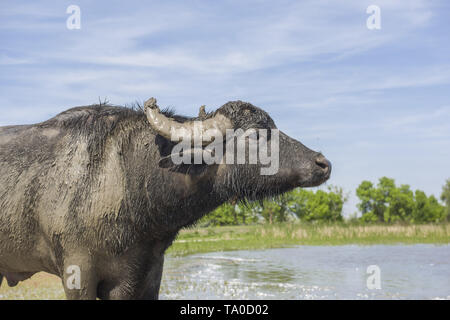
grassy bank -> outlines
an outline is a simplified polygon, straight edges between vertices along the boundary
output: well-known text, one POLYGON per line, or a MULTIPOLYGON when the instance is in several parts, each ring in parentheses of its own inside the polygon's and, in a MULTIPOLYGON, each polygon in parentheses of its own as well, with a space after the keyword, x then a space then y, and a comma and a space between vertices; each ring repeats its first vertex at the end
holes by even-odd
POLYGON ((361 225, 339 224, 324 225, 292 224, 241 226, 182 229, 177 240, 167 252, 172 255, 183 255, 201 252, 226 251, 232 250, 259 249, 282 247, 297 245, 332 245, 355 244, 369 245, 374 244, 390 244, 403 243, 407 244, 422 243, 434 243, 445 244, 450 243, 450 224, 430 225, 361 225))
MULTIPOLYGON (((427 243, 446 244, 450 243, 450 223, 439 225, 351 225, 347 224, 315 225, 287 224, 219 227, 186 229, 181 231, 178 238, 168 250, 168 254, 172 256, 181 256, 196 253, 220 251, 261 249, 299 245, 327 245, 360 244, 364 245, 379 244, 393 244, 402 243, 406 244, 427 243)), ((64 299, 64 293, 60 278, 44 273, 38 273, 28 280, 20 283, 15 288, 9 288, 5 280, 0 290, 0 300, 7 299, 64 299)))

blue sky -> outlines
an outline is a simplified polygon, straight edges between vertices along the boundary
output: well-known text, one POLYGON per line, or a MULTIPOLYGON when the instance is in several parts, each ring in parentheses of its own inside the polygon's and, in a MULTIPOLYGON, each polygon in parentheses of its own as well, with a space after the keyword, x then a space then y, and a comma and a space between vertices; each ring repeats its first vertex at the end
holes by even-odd
POLYGON ((0 15, 0 125, 35 123, 46 119, 72 106, 91 104, 105 98, 115 104, 123 104, 155 96, 161 106, 174 106, 180 114, 195 115, 203 103, 211 110, 231 100, 248 101, 270 112, 280 129, 315 150, 322 151, 333 163, 333 173, 329 184, 341 186, 352 195, 345 213, 355 212, 357 199, 353 192, 362 180, 376 181, 383 176, 395 178, 397 182, 439 196, 446 179, 450 177, 450 1, 347 0, 337 1, 189 1, 2 1, 0 15), (381 30, 368 30, 366 8, 373 3, 381 8, 381 30), (73 4, 81 8, 81 30, 66 29, 67 7, 73 4))

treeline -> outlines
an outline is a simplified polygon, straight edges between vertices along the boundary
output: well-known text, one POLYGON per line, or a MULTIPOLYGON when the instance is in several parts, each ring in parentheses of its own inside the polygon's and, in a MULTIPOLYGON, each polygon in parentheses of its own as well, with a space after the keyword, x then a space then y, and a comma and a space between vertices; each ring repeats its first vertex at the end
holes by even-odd
MULTIPOLYGON (((204 217, 198 224, 206 226, 235 225, 261 223, 273 223, 297 220, 308 222, 322 221, 329 222, 344 221, 343 212, 343 207, 349 196, 344 193, 341 187, 329 186, 326 191, 320 190, 296 189, 273 199, 250 203, 226 203, 204 217)), ((350 219, 362 223, 393 223, 397 222, 412 223, 434 223, 448 221, 450 217, 450 179, 446 182, 441 195, 442 204, 433 195, 428 196, 421 190, 411 190, 409 185, 396 186, 394 179, 382 177, 375 186, 371 181, 363 181, 356 190, 356 194, 359 199, 358 208, 359 214, 355 213, 350 219)))

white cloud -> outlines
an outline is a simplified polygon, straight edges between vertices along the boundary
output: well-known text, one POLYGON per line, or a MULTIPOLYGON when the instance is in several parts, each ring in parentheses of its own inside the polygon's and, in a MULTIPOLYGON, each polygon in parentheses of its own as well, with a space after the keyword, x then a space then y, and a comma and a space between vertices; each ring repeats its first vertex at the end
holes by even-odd
POLYGON ((410 111, 410 114, 405 115, 405 116, 387 120, 384 124, 385 129, 392 133, 394 132, 398 135, 407 135, 411 138, 418 138, 428 144, 432 142, 439 142, 439 139, 443 139, 448 145, 450 142, 450 122, 447 120, 450 119, 450 106, 444 106, 436 108, 429 106, 429 110, 424 112, 418 112, 415 110, 410 111))
POLYGON ((4 65, 7 66, 11 65, 30 64, 34 62, 34 61, 30 59, 25 59, 7 56, 8 55, 1 55, 0 58, 0 65, 4 65))

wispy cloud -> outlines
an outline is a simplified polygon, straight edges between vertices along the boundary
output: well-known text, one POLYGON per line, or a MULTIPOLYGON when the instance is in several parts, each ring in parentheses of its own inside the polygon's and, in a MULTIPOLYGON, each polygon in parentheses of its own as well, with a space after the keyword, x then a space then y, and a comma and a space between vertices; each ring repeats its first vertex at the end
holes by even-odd
POLYGON ((450 143, 450 106, 444 106, 435 108, 431 106, 428 111, 419 111, 413 110, 411 114, 406 115, 400 118, 396 118, 386 121, 385 126, 386 129, 397 134, 407 134, 409 137, 427 141, 428 143, 430 139, 436 140, 437 139, 443 139, 450 143))
POLYGON ((30 64, 34 62, 34 61, 30 59, 27 59, 12 57, 5 55, 1 55, 0 58, 0 65, 11 65, 30 64))

